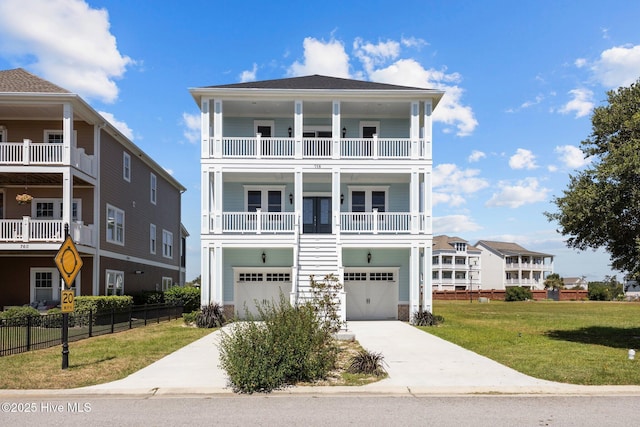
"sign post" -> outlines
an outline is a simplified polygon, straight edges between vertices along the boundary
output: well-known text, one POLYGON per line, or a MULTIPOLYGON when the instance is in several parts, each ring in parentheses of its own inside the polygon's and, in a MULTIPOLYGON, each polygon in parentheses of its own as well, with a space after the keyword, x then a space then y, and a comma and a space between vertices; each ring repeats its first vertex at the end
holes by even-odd
POLYGON ((83 264, 82 260, 69 233, 69 226, 65 223, 65 240, 61 246, 55 257, 55 263, 63 279, 63 283, 61 283, 61 309, 63 317, 62 328, 62 369, 68 369, 68 321, 69 313, 74 311, 74 299, 75 293, 71 288, 75 279, 83 264))

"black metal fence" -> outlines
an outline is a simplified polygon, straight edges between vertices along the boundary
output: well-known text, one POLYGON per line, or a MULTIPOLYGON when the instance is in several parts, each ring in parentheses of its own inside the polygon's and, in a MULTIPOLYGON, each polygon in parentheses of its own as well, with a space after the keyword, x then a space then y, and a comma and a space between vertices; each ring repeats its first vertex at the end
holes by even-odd
MULTIPOLYGON (((75 341, 94 336, 102 335, 143 326, 165 320, 177 319, 182 316, 183 307, 169 304, 154 304, 150 305, 131 306, 125 309, 114 309, 96 312, 92 311, 85 313, 69 313, 68 341, 75 341)), ((11 319, 0 319, 0 356, 19 353, 62 344, 62 333, 63 313, 57 313, 44 315, 23 317, 11 319)))

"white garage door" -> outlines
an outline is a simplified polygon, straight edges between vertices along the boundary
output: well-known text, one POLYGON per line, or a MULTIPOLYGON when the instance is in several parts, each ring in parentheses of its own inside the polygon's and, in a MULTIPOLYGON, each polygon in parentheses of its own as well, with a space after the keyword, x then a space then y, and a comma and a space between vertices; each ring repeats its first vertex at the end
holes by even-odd
POLYGON ((288 301, 291 288, 291 277, 290 272, 242 271, 244 272, 237 272, 234 287, 234 302, 236 314, 239 318, 243 319, 247 317, 247 312, 255 318, 259 318, 259 313, 257 308, 257 304, 276 303, 280 302, 280 294, 281 292, 288 301))
POLYGON ((347 320, 380 320, 397 319, 398 301, 398 293, 397 272, 386 271, 366 272, 345 272, 346 312, 347 320))

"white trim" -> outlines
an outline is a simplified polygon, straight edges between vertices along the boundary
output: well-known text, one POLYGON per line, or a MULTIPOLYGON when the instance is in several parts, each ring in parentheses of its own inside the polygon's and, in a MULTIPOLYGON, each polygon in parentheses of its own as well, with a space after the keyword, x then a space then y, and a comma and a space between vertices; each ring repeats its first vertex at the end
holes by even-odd
POLYGON ((125 295, 124 290, 125 285, 124 278, 124 271, 117 270, 105 269, 105 295, 125 295), (109 292, 109 275, 112 274, 116 276, 115 279, 114 287, 117 291, 118 287, 121 289, 121 293, 119 294, 115 291, 111 294, 109 292), (120 278, 120 286, 118 286, 118 278, 120 278))
POLYGON ((286 212, 286 207, 285 203, 286 201, 285 195, 286 185, 244 185, 244 211, 248 213, 248 191, 261 191, 261 212, 268 212, 268 191, 280 191, 281 195, 281 212, 286 212))
POLYGON ((174 255, 174 244, 173 233, 163 228, 162 233, 162 254, 164 258, 173 259, 174 255), (168 250, 165 249, 168 248, 168 250))
POLYGON ((154 173, 150 173, 150 202, 154 205, 158 204, 157 203, 157 178, 155 174, 154 173))
POLYGON ((348 198, 348 202, 347 207, 349 212, 352 212, 352 193, 355 191, 361 191, 365 192, 365 212, 372 212, 372 191, 381 191, 385 192, 385 212, 389 212, 389 190, 390 186, 377 186, 355 185, 348 185, 347 188, 348 198))
POLYGON ((155 255, 156 254, 157 246, 157 229, 155 224, 151 223, 150 224, 149 233, 150 237, 149 241, 150 247, 149 246, 150 253, 155 255))
POLYGON ((162 278, 161 285, 161 291, 165 291, 172 287, 174 282, 172 277, 163 276, 162 278))
POLYGON ((56 268, 40 267, 30 267, 30 303, 36 301, 35 296, 35 279, 36 273, 42 272, 47 273, 52 273, 52 286, 51 290, 52 294, 51 300, 46 301, 60 301, 60 279, 58 270, 56 268))
POLYGON ((380 135, 380 121, 360 121, 359 124, 359 138, 363 138, 363 128, 366 127, 376 127, 376 135, 380 135))
MULTIPOLYGON (((32 218, 53 219, 63 219, 63 214, 62 210, 63 208, 63 198, 34 198, 31 204, 31 214, 32 218), (53 217, 37 217, 37 203, 53 203, 53 217)), ((82 199, 78 198, 74 198, 72 203, 76 205, 76 216, 71 219, 78 222, 82 217, 82 199)))
MULTIPOLYGON (((125 211, 107 203, 106 206, 105 236, 105 240, 110 243, 122 246, 124 246, 125 242, 125 211), (122 213, 122 242, 115 239, 117 229, 114 227, 114 239, 109 239, 109 209, 113 209, 115 212, 115 216, 117 217, 118 212, 122 213)), ((114 224, 118 224, 115 221, 114 219, 114 224)))
POLYGON ((97 257, 104 257, 112 259, 151 266, 171 270, 179 271, 180 268, 179 265, 173 265, 151 260, 138 257, 131 256, 124 254, 114 252, 105 250, 101 250, 97 255, 97 257))
POLYGON ((128 182, 131 182, 131 175, 132 171, 131 162, 131 157, 127 152, 123 151, 123 179, 128 182))
POLYGON ((275 121, 273 120, 254 120, 254 134, 257 135, 259 126, 266 127, 270 127, 271 129, 271 136, 274 136, 275 126, 275 121))

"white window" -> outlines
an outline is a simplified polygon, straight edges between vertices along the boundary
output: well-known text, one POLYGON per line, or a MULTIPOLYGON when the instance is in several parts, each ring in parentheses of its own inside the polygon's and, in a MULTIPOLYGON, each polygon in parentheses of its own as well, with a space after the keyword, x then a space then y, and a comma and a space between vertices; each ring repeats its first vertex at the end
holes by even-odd
POLYGON ((456 251, 461 252, 467 251, 466 250, 466 243, 461 242, 457 242, 454 244, 455 246, 456 251))
POLYGON ((157 201, 157 180, 156 176, 152 172, 150 175, 150 202, 155 205, 157 201))
POLYGON ((44 133, 44 142, 47 143, 63 143, 63 131, 61 130, 45 130, 44 133))
POLYGON ((169 289, 173 286, 173 281, 171 277, 162 277, 162 286, 161 290, 164 291, 168 290, 169 289))
MULTIPOLYGON (((64 206, 63 205, 62 199, 55 199, 35 198, 32 203, 31 208, 33 217, 40 219, 60 219, 62 218, 64 206)), ((72 220, 77 221, 81 218, 81 199, 74 199, 72 203, 72 220)))
POLYGON ((285 204, 284 196, 285 192, 285 186, 245 186, 245 212, 256 212, 258 208, 263 212, 283 212, 285 204))
POLYGON ((55 268, 33 268, 31 271, 31 301, 34 302, 48 303, 56 300, 58 293, 58 289, 60 285, 58 279, 59 276, 55 268))
POLYGON ((373 135, 379 135, 380 122, 376 121, 361 121, 360 124, 360 138, 373 138, 373 135))
POLYGON ((155 224, 150 224, 150 253, 152 254, 156 254, 156 242, 157 238, 156 237, 156 228, 155 224))
POLYGON ((123 179, 128 182, 132 181, 131 180, 131 158, 129 154, 125 152, 123 152, 123 179))
POLYGON ((369 187, 357 186, 349 186, 349 205, 350 212, 372 212, 375 208, 379 212, 388 212, 388 186, 369 187))
POLYGON ((167 258, 172 258, 173 256, 173 233, 170 232, 166 230, 163 230, 163 256, 167 258))
POLYGON ((274 125, 274 121, 270 120, 254 120, 254 130, 255 134, 261 133, 261 137, 266 138, 274 136, 273 133, 274 125))
POLYGON ((114 295, 120 296, 124 294, 124 271, 106 270, 106 280, 105 295, 109 296, 114 295))
POLYGON ((107 205, 107 211, 106 236, 106 240, 111 243, 119 244, 120 245, 124 245, 124 228, 125 212, 111 205, 107 205))

